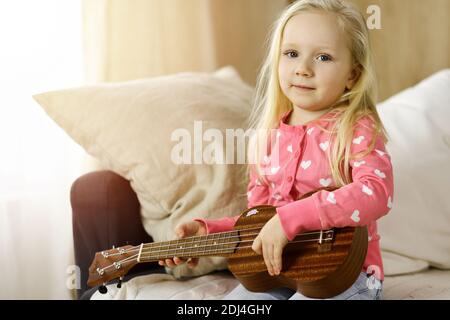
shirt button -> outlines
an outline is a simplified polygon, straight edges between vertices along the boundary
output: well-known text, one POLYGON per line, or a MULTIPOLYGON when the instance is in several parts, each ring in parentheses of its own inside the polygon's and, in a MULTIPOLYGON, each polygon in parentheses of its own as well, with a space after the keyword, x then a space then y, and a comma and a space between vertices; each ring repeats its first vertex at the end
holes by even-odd
POLYGON ((288 176, 287 179, 288 182, 292 182, 293 178, 292 176, 288 176))

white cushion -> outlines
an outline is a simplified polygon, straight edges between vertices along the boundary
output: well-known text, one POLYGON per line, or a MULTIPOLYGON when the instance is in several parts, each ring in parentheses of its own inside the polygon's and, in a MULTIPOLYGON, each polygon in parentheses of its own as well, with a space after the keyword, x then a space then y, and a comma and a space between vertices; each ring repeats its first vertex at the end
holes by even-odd
POLYGON ((380 220, 379 227, 382 248, 385 252, 385 257, 392 261, 392 252, 402 256, 393 267, 386 265, 386 275, 417 271, 424 268, 424 263, 440 268, 450 268, 450 195, 450 157, 450 68, 436 73, 417 84, 397 94, 378 105, 378 111, 390 137, 387 148, 392 158, 394 173, 394 204, 389 214, 380 220), (406 262, 405 257, 416 260, 416 263, 406 262))
MULTIPOLYGON (((171 135, 175 130, 184 128, 191 136, 194 145, 194 121, 202 121, 203 129, 197 141, 202 142, 202 133, 211 128, 219 130, 225 139, 225 129, 245 128, 250 110, 253 88, 243 82, 234 68, 229 66, 212 73, 189 72, 124 82, 106 83, 43 93, 34 95, 35 100, 44 108, 48 115, 91 155, 99 160, 104 168, 111 170, 129 180, 140 201, 143 225, 156 242, 170 240, 175 237, 173 230, 177 224, 197 217, 210 218, 236 215, 245 210, 247 204, 246 189, 245 164, 236 165, 220 164, 175 164, 171 157, 172 148, 179 144, 179 140, 172 141, 171 135)), ((172 271, 176 277, 202 274, 227 267, 224 258, 203 258, 197 268, 191 270, 185 265, 179 266, 172 271)), ((215 140, 215 144, 225 153, 226 144, 215 140)), ((212 143, 203 140, 203 149, 212 143)))
POLYGON ((177 279, 173 276, 168 274, 152 274, 136 277, 122 284, 122 286, 119 290, 116 285, 112 284, 107 286, 108 290, 106 294, 102 294, 97 291, 91 297, 92 300, 220 300, 238 285, 239 281, 230 274, 221 271, 199 277, 184 279, 177 279))

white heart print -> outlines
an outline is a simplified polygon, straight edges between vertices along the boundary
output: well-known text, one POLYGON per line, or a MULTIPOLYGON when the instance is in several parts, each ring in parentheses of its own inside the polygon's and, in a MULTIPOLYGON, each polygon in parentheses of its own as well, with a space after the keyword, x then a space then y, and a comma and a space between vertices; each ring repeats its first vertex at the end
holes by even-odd
POLYGON ((247 193, 247 197, 250 198, 252 194, 252 192, 250 191, 248 192, 247 193))
POLYGON ((290 145, 287 147, 287 151, 291 153, 293 152, 292 145, 290 145))
POLYGON ((326 149, 327 149, 329 145, 329 141, 327 141, 319 144, 320 148, 324 151, 326 151, 326 149))
POLYGON ((246 217, 257 214, 258 212, 258 210, 257 209, 253 209, 249 211, 246 215, 246 217))
POLYGON ((387 207, 391 209, 392 209, 392 206, 393 204, 391 196, 388 197, 387 207))
POLYGON ((266 154, 264 157, 264 163, 268 164, 270 160, 270 159, 266 154))
POLYGON ((334 193, 332 192, 331 191, 328 195, 326 200, 334 204, 336 204, 336 200, 334 196, 334 193))
POLYGON ((373 193, 372 189, 371 189, 365 185, 363 183, 362 191, 368 195, 372 195, 373 193))
POLYGON ((281 200, 282 198, 280 194, 276 193, 273 195, 273 199, 274 198, 277 200, 281 200))
POLYGON ((381 156, 382 156, 386 153, 380 150, 376 149, 375 149, 376 152, 381 156))
POLYGON ((359 144, 358 145, 366 138, 364 136, 360 136, 356 138, 353 140, 354 145, 355 144, 359 144))
POLYGON ((383 179, 387 177, 386 176, 385 173, 384 173, 378 169, 375 169, 374 171, 376 175, 383 179))
POLYGON ((360 221, 359 212, 358 210, 354 210, 354 211, 351 216, 351 218, 354 222, 358 222, 360 221))
POLYGON ((314 127, 312 127, 308 129, 307 132, 308 135, 312 135, 311 134, 314 129, 314 127))
POLYGON ((306 170, 309 166, 310 168, 311 162, 311 160, 307 160, 309 161, 302 161, 301 163, 301 167, 306 170))
POLYGON ((363 164, 365 164, 365 161, 363 160, 361 161, 354 161, 353 165, 355 166, 353 167, 358 167, 362 165, 363 164))
POLYGON ((273 174, 277 173, 280 168, 280 166, 276 166, 278 167, 271 167, 271 173, 273 174))
POLYGON ((323 178, 319 180, 320 185, 324 186, 325 187, 329 186, 330 185, 332 181, 331 178, 323 179, 323 178))

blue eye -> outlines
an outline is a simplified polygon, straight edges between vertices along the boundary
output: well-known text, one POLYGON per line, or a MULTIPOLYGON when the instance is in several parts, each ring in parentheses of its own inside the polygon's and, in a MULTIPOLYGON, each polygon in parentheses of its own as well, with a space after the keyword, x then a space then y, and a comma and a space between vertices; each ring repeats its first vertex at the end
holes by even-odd
POLYGON ((331 61, 331 57, 327 55, 323 54, 322 53, 319 57, 319 58, 323 57, 326 59, 324 60, 325 59, 320 59, 320 61, 324 62, 331 61))

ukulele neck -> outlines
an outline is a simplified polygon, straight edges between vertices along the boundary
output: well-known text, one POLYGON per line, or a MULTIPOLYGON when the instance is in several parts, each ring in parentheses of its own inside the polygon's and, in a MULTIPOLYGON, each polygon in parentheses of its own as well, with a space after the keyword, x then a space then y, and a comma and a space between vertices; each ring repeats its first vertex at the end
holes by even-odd
MULTIPOLYGON (((152 243, 140 244, 137 262, 150 262, 173 258, 174 257, 184 258, 213 257, 221 256, 226 257, 234 253, 239 245, 239 249, 250 248, 259 231, 252 229, 237 230, 226 232, 214 233, 209 235, 188 237, 175 240, 152 243), (245 230, 245 234, 240 232, 245 230)), ((308 232, 297 235, 293 242, 317 242, 319 245, 333 241, 334 236, 334 232, 331 228, 330 230, 308 232)), ((319 246, 319 251, 327 249, 325 247, 319 246)))
POLYGON ((220 256, 225 257, 234 252, 236 247, 240 241, 238 231, 226 232, 214 233, 209 235, 188 237, 181 239, 152 243, 141 244, 137 260, 139 262, 150 262, 167 259, 170 259, 174 257, 185 258, 193 258, 209 256, 220 256))

